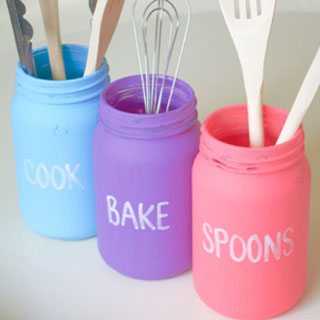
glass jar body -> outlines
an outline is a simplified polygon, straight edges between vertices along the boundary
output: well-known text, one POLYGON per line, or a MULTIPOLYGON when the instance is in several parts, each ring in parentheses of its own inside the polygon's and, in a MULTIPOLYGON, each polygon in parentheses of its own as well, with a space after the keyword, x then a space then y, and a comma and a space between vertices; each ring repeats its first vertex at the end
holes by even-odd
MULTIPOLYGON (((97 233, 99 249, 102 256, 107 263, 116 270, 125 275, 141 279, 160 279, 172 277, 185 271, 191 267, 191 168, 198 149, 199 141, 199 124, 196 117, 195 104, 190 106, 191 122, 188 128, 176 134, 172 134, 168 118, 176 122, 176 117, 169 112, 167 114, 155 115, 138 114, 136 108, 140 103, 136 104, 136 95, 132 95, 132 100, 125 102, 126 110, 131 110, 131 113, 120 111, 102 102, 99 123, 94 135, 94 151, 95 185, 97 200, 97 233), (114 113, 105 118, 106 125, 101 118, 101 113, 104 108, 111 108, 117 115, 119 122, 115 125, 114 113), (137 125, 138 135, 126 133, 137 125), (159 117, 163 117, 161 124, 159 117), (120 123, 123 127, 120 131, 120 123), (169 133, 163 136, 164 132, 169 133)), ((114 87, 110 86, 107 90, 106 100, 115 87, 121 95, 122 91, 119 81, 114 87)), ((181 127, 185 120, 183 115, 180 122, 174 130, 181 127)), ((140 78, 136 77, 134 81, 140 84, 140 78)), ((121 79, 123 86, 126 86, 125 79, 121 79)), ((181 108, 186 107, 182 103, 181 108)))
POLYGON ((286 113, 275 108, 265 107, 265 116, 268 122, 265 126, 267 141, 271 142, 267 148, 255 149, 241 147, 242 136, 247 136, 246 115, 243 105, 219 110, 216 117, 214 113, 205 123, 203 127, 202 152, 198 154, 193 167, 193 267, 195 287, 200 296, 210 307, 223 314, 234 318, 259 319, 269 318, 285 312, 298 302, 304 291, 306 283, 310 192, 310 168, 304 153, 302 128, 289 145, 272 146, 281 129, 286 113), (232 131, 228 123, 224 125, 224 117, 228 118, 227 122, 234 122, 232 131), (204 144, 212 143, 207 154, 204 144), (230 141, 236 141, 238 146, 230 145, 230 141), (213 130, 219 139, 212 135, 213 130), (244 122, 238 122, 238 116, 244 122))
POLYGON ((27 76, 18 66, 16 91, 11 104, 11 118, 19 195, 20 210, 26 224, 34 231, 43 235, 56 238, 73 240, 87 238, 96 235, 95 209, 92 152, 92 135, 97 122, 99 95, 109 82, 108 69, 106 63, 90 78, 80 78, 84 67, 87 49, 79 45, 64 46, 64 54, 69 80, 63 81, 51 81, 47 53, 45 49, 35 51, 35 60, 38 72, 43 78, 37 79, 27 76))

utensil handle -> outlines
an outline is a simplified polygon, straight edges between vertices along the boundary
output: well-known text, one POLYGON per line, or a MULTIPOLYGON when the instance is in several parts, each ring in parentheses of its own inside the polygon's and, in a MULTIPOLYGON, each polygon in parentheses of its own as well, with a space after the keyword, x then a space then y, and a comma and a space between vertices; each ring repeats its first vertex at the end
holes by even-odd
POLYGON ((119 20, 124 3, 124 0, 98 0, 96 6, 92 20, 92 26, 89 45, 88 56, 84 76, 88 76, 97 70, 100 66, 106 53, 111 41, 119 20))
POLYGON ((264 125, 263 116, 262 93, 264 74, 264 69, 265 57, 267 46, 267 42, 262 40, 268 37, 268 32, 262 37, 257 39, 254 37, 251 39, 247 38, 246 41, 239 42, 236 46, 240 60, 247 100, 249 136, 250 147, 255 148, 259 148, 264 147, 264 125), (251 42, 256 44, 255 50, 249 51, 251 42))
POLYGON ((264 147, 264 126, 263 119, 262 96, 262 89, 260 89, 257 96, 251 96, 247 95, 248 107, 248 119, 249 133, 250 147, 255 148, 259 148, 264 147))
MULTIPOLYGON (((248 119, 248 123, 249 137, 250 147, 255 148, 260 148, 264 147, 264 124, 263 117, 262 94, 263 81, 264 67, 264 59, 253 59, 248 60, 246 55, 240 50, 242 73, 243 71, 243 77, 247 100, 248 119)), ((259 55, 261 58, 262 54, 259 55)))
POLYGON ((58 0, 39 0, 40 5, 42 13, 43 21, 47 39, 50 64, 51 68, 52 76, 54 80, 66 80, 65 68, 62 54, 61 43, 60 29, 59 22, 59 17, 58 0))
POLYGON ((310 106, 315 95, 319 87, 320 83, 320 47, 319 47, 315 57, 309 69, 300 89, 292 108, 287 119, 278 139, 276 144, 280 144, 288 141, 293 138, 301 123, 303 119, 306 112, 310 106))
MULTIPOLYGON (((35 64, 33 57, 33 49, 32 44, 30 41, 25 47, 24 58, 25 56, 25 65, 27 72, 35 77, 37 77, 37 74, 35 64)), ((23 65, 22 67, 24 67, 23 65)))

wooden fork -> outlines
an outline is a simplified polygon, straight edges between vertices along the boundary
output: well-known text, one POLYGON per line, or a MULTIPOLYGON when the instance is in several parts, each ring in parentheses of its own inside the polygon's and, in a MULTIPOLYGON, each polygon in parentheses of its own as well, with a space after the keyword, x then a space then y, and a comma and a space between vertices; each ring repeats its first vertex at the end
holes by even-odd
POLYGON ((225 20, 234 43, 240 60, 243 76, 247 99, 250 143, 250 147, 264 147, 264 142, 263 113, 262 106, 262 91, 264 72, 265 56, 276 4, 276 0, 219 0, 220 4, 225 20))

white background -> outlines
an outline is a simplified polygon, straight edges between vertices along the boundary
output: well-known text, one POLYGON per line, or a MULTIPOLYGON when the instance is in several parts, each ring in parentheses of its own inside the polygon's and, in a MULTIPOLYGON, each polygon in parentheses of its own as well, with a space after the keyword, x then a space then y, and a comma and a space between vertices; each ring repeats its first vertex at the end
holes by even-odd
MULTIPOLYGON (((278 9, 288 11, 311 11, 320 10, 320 0, 278 0, 278 9)), ((209 12, 207 11, 218 10, 218 0, 190 0, 192 7, 194 13, 209 12)), ((62 10, 64 10, 69 7, 69 8, 73 8, 75 4, 78 8, 82 7, 82 4, 86 4, 86 0, 60 0, 60 6, 62 10)), ((123 19, 128 19, 130 12, 130 6, 133 2, 133 0, 127 0, 126 3, 125 9, 123 13, 123 19)), ((23 1, 32 11, 37 5, 37 0, 25 0, 23 1)), ((178 2, 182 0, 176 0, 173 2, 178 2)))
MULTIPOLYGON (((66 242, 47 239, 33 234, 23 223, 19 213, 10 123, 9 105, 14 89, 15 63, 17 56, 9 20, 3 0, 0 0, 0 200, 0 320, 7 320, 136 320, 216 320, 225 319, 206 306, 198 297, 193 288, 191 272, 166 281, 146 282, 125 278, 109 268, 99 256, 95 239, 76 242, 66 242)), ((233 45, 220 13, 215 13, 217 0, 192 0, 194 15, 180 75, 193 86, 198 98, 199 117, 202 121, 209 113, 221 106, 245 101, 239 64, 233 45)), ((279 0, 266 62, 264 101, 287 109, 291 106, 300 84, 320 42, 320 0, 279 0)), ((306 137, 306 151, 312 167, 312 189, 308 281, 306 293, 300 303, 279 319, 302 320, 318 320, 320 316, 320 127, 320 97, 319 92, 304 122, 306 137)), ((107 56, 111 69, 111 79, 138 72, 138 68, 131 25, 128 21, 128 13, 133 1, 127 0, 125 11, 107 56)), ((90 14, 85 0, 60 0, 63 42, 88 43, 90 14)), ((45 41, 37 0, 28 0, 28 17, 35 29, 34 46, 44 45, 45 41)))
MULTIPOLYGON (((68 28, 70 30, 79 29, 79 25, 83 27, 85 18, 88 14, 87 9, 87 0, 59 0, 62 29, 68 28)), ((305 12, 320 12, 320 0, 277 0, 277 10, 282 11, 305 12)), ((218 0, 190 0, 193 12, 194 13, 206 13, 219 10, 218 0)), ((38 0, 24 0, 23 2, 28 6, 28 16, 32 22, 37 24, 39 13, 38 0)), ((121 21, 129 21, 131 17, 131 6, 134 0, 126 0, 125 6, 122 14, 121 21)), ((6 19, 2 13, 5 11, 5 1, 2 0, 0 4, 0 24, 2 28, 6 19)), ((43 34, 39 29, 37 32, 42 39, 43 34)), ((181 2, 181 0, 175 0, 175 2, 181 2)))

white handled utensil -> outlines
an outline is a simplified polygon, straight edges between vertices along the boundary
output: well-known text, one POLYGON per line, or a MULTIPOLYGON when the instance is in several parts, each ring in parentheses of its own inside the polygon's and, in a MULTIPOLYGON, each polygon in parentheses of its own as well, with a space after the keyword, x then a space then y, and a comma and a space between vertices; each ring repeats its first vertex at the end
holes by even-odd
POLYGON ((39 0, 42 14, 43 22, 45 30, 48 46, 48 50, 52 76, 54 80, 66 80, 65 69, 61 46, 61 39, 59 21, 59 17, 58 0, 39 0))
POLYGON ((280 144, 288 141, 293 138, 301 123, 303 119, 305 114, 310 106, 315 95, 319 87, 320 83, 320 46, 316 55, 309 69, 290 112, 283 128, 278 139, 276 144, 280 144))
POLYGON ((275 9, 276 0, 219 0, 222 11, 227 25, 238 53, 242 69, 247 98, 250 147, 264 147, 264 142, 263 114, 262 105, 262 91, 264 71, 265 56, 272 23, 275 9))
POLYGON ((93 14, 89 47, 87 62, 85 71, 84 76, 89 75, 97 70, 100 66, 111 41, 113 35, 118 23, 120 17, 124 2, 124 0, 98 0, 93 14))

